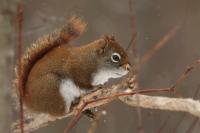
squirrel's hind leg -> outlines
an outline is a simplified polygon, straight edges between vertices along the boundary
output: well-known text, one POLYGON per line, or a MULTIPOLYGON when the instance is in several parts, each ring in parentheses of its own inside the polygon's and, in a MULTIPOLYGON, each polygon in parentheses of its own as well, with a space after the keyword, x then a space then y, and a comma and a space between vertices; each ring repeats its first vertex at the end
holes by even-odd
POLYGON ((31 109, 35 111, 44 113, 48 113, 52 115, 62 115, 66 113, 65 111, 66 105, 64 100, 59 91, 60 87, 60 82, 61 84, 60 78, 59 76, 53 73, 49 73, 49 74, 44 75, 39 78, 33 80, 29 82, 28 81, 27 88, 28 94, 25 98, 25 104, 31 109))

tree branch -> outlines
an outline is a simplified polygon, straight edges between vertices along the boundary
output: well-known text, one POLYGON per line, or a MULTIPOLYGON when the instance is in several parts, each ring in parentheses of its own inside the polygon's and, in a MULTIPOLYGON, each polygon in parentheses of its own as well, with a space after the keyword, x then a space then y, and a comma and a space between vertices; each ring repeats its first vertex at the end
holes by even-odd
MULTIPOLYGON (((200 102, 192 99, 176 98, 172 98, 157 96, 150 96, 142 95, 140 94, 164 91, 170 91, 170 88, 162 89, 153 89, 139 90, 135 91, 130 89, 124 89, 122 88, 127 88, 129 87, 128 82, 131 81, 137 86, 137 83, 134 83, 135 76, 132 76, 130 81, 130 78, 127 78, 121 82, 117 84, 110 87, 106 87, 104 88, 91 93, 83 97, 79 104, 75 107, 74 107, 72 111, 64 116, 60 117, 54 117, 44 114, 38 114, 30 113, 32 112, 26 110, 25 114, 25 118, 24 127, 25 132, 30 132, 39 129, 39 128, 47 126, 49 122, 55 121, 61 119, 77 114, 83 106, 84 105, 85 105, 84 110, 86 109, 95 107, 100 106, 106 104, 110 102, 118 97, 121 101, 130 106, 136 107, 139 106, 143 108, 157 109, 164 110, 176 111, 187 112, 195 116, 200 117, 200 102), (138 98, 135 97, 139 97, 140 101, 139 105, 137 99, 138 98)), ((12 124, 12 132, 16 133, 20 132, 19 121, 16 121, 16 122, 12 124)))
POLYGON ((136 98, 136 96, 140 97, 140 107, 145 108, 153 109, 166 110, 170 111, 185 112, 190 113, 190 114, 195 116, 200 117, 200 102, 196 100, 189 98, 172 98, 168 97, 154 96, 150 96, 138 94, 138 95, 131 96, 125 97, 120 98, 122 101, 130 106, 138 106, 136 98))

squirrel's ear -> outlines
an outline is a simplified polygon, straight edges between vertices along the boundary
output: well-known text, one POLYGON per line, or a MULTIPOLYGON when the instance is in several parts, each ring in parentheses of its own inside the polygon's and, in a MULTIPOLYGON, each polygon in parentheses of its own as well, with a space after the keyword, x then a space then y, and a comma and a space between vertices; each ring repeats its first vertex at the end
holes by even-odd
POLYGON ((104 35, 104 40, 108 42, 109 43, 116 41, 115 40, 114 36, 112 35, 104 35))
POLYGON ((104 39, 105 40, 102 40, 98 43, 100 43, 100 47, 98 47, 97 52, 99 55, 106 53, 106 52, 109 48, 109 42, 108 41, 104 39))
POLYGON ((112 36, 104 35, 103 39, 99 41, 100 45, 100 48, 99 46, 97 51, 99 55, 100 54, 106 53, 106 52, 109 48, 109 44, 115 42, 115 40, 114 36, 112 36))

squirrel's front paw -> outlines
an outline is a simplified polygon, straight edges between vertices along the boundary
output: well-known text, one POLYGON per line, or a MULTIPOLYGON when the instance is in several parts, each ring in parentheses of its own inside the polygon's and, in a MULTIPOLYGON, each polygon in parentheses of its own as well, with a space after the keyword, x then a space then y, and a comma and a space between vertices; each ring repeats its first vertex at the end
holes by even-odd
POLYGON ((127 85, 129 89, 133 90, 137 89, 138 85, 137 80, 136 82, 136 77, 135 76, 131 77, 127 82, 127 85))

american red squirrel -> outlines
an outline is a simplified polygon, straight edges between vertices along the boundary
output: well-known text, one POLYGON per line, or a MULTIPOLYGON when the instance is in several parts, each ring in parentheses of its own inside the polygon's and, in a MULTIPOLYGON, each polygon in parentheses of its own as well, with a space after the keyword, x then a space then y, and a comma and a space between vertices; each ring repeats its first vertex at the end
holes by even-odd
POLYGON ((62 115, 69 111, 72 103, 74 99, 94 89, 95 86, 103 84, 110 78, 117 78, 127 74, 130 67, 127 54, 121 46, 115 41, 114 37, 106 36, 88 44, 81 46, 73 46, 67 43, 79 36, 84 32, 86 27, 86 23, 80 19, 75 17, 72 17, 65 27, 63 27, 50 35, 44 37, 31 46, 26 52, 22 58, 21 69, 21 74, 17 73, 16 84, 19 87, 19 77, 22 81, 22 87, 23 93, 22 97, 25 104, 28 108, 34 111, 38 112, 47 113, 53 115, 62 115))

